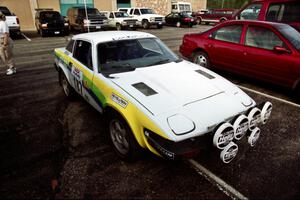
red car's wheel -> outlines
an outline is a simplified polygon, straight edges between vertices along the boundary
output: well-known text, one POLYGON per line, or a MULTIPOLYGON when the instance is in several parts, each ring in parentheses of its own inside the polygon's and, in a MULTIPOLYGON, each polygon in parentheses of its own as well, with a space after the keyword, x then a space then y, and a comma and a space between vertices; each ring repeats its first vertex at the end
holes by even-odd
POLYGON ((197 51, 199 52, 195 52, 193 55, 193 62, 196 64, 206 68, 210 68, 210 61, 208 56, 205 52, 201 51, 197 51))

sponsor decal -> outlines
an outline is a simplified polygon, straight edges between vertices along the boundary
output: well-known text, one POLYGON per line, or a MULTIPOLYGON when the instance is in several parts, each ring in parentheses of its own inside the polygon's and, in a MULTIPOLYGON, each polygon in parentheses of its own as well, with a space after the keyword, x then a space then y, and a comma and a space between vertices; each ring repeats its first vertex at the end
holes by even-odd
POLYGON ((251 110, 248 115, 249 123, 249 129, 252 130, 257 126, 258 126, 259 123, 261 123, 261 110, 255 107, 252 109, 251 110))
POLYGON ((113 101, 120 105, 121 107, 126 108, 128 104, 128 102, 117 95, 113 93, 111 95, 112 102, 113 101))
POLYGON ((263 107, 261 113, 261 120, 264 125, 268 120, 270 117, 272 110, 272 103, 268 102, 266 102, 263 107))
POLYGON ((249 128, 249 122, 248 118, 244 115, 240 115, 235 121, 233 125, 234 129, 234 136, 236 140, 240 140, 245 134, 249 128))
POLYGON ((81 71, 77 68, 73 66, 72 67, 71 74, 79 81, 81 82, 82 80, 83 75, 82 71, 81 71))

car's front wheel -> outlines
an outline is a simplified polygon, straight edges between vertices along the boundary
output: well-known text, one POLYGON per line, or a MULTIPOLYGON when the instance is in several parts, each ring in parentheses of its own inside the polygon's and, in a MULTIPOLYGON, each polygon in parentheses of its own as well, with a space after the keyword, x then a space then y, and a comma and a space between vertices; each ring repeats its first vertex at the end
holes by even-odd
POLYGON ((150 26, 148 21, 147 20, 143 20, 142 22, 142 26, 144 29, 148 29, 150 26))
POLYGON ((133 134, 125 120, 118 114, 116 113, 110 113, 110 116, 108 124, 108 128, 110 136, 111 141, 114 149, 118 156, 123 160, 131 162, 137 160, 140 154, 141 150, 141 148, 134 137, 133 134))
POLYGON ((117 23, 116 25, 116 29, 119 31, 122 29, 121 24, 117 23))
POLYGON ((210 68, 211 66, 211 64, 208 56, 207 53, 206 53, 202 51, 197 51, 199 52, 195 52, 193 55, 193 62, 196 64, 206 68, 210 68))

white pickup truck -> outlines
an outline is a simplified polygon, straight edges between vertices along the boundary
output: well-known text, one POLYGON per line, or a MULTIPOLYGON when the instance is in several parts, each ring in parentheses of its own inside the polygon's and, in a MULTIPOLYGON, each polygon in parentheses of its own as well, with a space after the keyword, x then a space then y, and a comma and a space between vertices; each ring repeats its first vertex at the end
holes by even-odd
POLYGON ((137 22, 138 20, 128 15, 128 13, 120 11, 113 11, 111 12, 105 11, 99 13, 103 13, 108 19, 108 25, 110 28, 114 28, 118 30, 126 29, 130 29, 134 30, 138 27, 137 22))
POLYGON ((157 26, 157 28, 162 28, 165 23, 165 17, 161 15, 156 14, 152 9, 148 8, 145 8, 134 7, 130 8, 119 8, 119 11, 127 12, 128 14, 138 20, 138 25, 144 28, 144 29, 148 29, 149 27, 153 25, 157 26))
POLYGON ((15 13, 10 12, 8 8, 3 6, 0 6, 0 12, 2 12, 6 17, 6 22, 9 28, 10 34, 18 34, 18 36, 21 32, 20 31, 20 26, 18 17, 13 14, 15 13))

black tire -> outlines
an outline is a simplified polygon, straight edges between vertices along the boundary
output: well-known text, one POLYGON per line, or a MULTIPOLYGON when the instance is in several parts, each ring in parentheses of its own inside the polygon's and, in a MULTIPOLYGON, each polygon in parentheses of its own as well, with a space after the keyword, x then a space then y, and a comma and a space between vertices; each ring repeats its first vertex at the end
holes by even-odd
POLYGON ((41 28, 40 33, 41 37, 45 37, 46 35, 45 31, 42 29, 41 28))
POLYGON ((142 27, 145 29, 149 29, 150 25, 148 21, 147 20, 143 20, 142 23, 142 27))
POLYGON ((119 31, 123 29, 122 28, 121 24, 117 23, 116 25, 116 29, 119 31))
POLYGON ((196 64, 206 68, 211 68, 211 63, 208 55, 206 55, 208 54, 202 51, 198 51, 194 53, 192 59, 192 61, 196 64))
POLYGON ((130 128, 127 123, 123 118, 122 116, 115 112, 111 112, 113 113, 109 113, 108 127, 108 131, 110 136, 110 140, 113 147, 118 156, 123 160, 128 162, 132 162, 137 160, 140 156, 142 150, 140 146, 137 142, 130 128))
POLYGON ((73 88, 69 83, 64 73, 60 71, 59 74, 59 82, 63 89, 64 94, 66 95, 68 99, 73 99, 75 98, 77 94, 75 90, 73 88))
POLYGON ((297 103, 300 103, 300 82, 293 92, 293 94, 294 98, 297 103))

